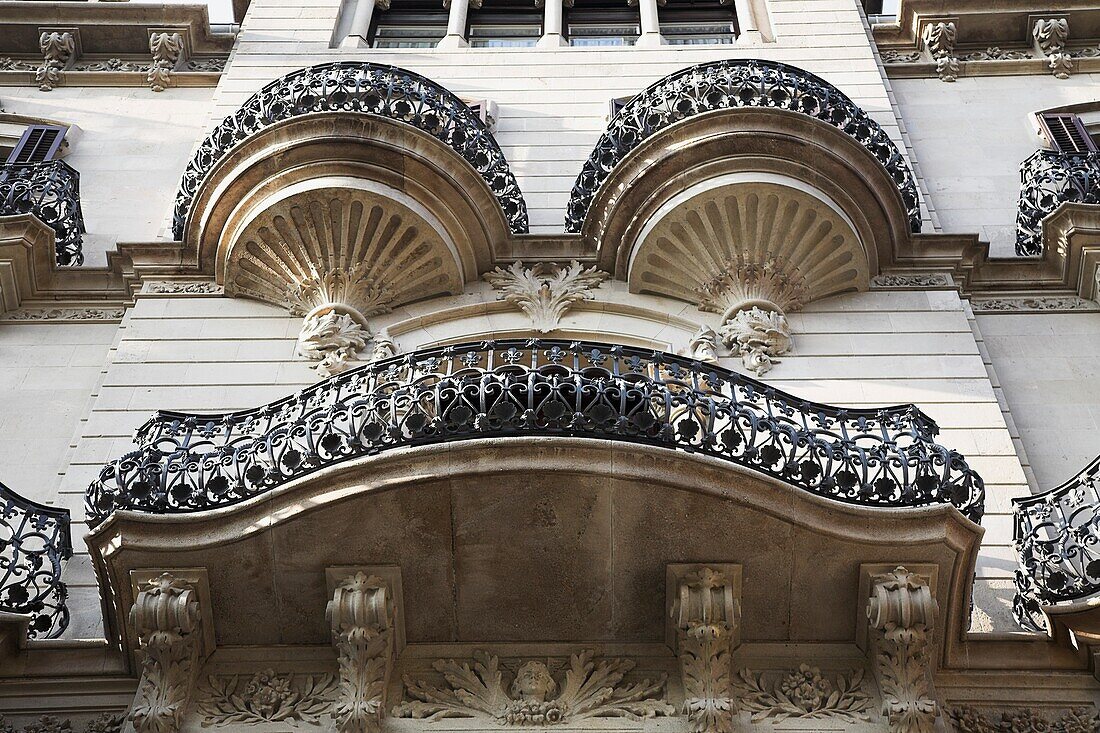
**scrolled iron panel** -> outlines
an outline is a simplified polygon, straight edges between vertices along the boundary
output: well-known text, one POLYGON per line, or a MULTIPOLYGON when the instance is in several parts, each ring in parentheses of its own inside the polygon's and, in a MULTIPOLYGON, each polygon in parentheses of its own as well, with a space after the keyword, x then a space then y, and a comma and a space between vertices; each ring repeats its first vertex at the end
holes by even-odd
POLYGON ((418 74, 393 66, 351 61, 324 64, 297 70, 268 84, 242 104, 239 109, 227 117, 203 140, 184 172, 175 202, 173 228, 174 239, 182 239, 195 195, 210 171, 234 146, 267 127, 285 120, 313 113, 350 112, 379 116, 413 126, 446 144, 468 162, 485 181, 496 198, 513 233, 526 233, 528 229, 527 209, 517 182, 491 132, 471 109, 450 91, 418 74))
POLYGON ((597 343, 548 340, 511 340, 434 348, 381 361, 329 379, 282 400, 254 410, 210 416, 159 412, 137 432, 138 449, 106 465, 85 496, 90 523, 97 524, 118 508, 153 513, 195 512, 235 504, 326 466, 399 447, 499 436, 547 435, 607 439, 661 446, 716 457, 750 468, 829 499, 872 507, 902 507, 951 502, 973 521, 980 521, 984 505, 984 483, 959 454, 933 442, 939 428, 913 405, 867 410, 836 408, 802 400, 735 372, 661 352, 597 343))
POLYGON ((758 107, 782 109, 807 115, 831 124, 859 143, 879 160, 896 184, 907 211, 908 222, 913 233, 921 230, 921 216, 915 180, 908 163, 883 129, 846 95, 816 75, 782 63, 759 60, 724 60, 696 65, 670 75, 648 87, 623 106, 613 118, 583 167, 573 187, 567 209, 566 232, 580 232, 593 200, 605 180, 624 157, 650 136, 679 121, 710 111, 742 107, 758 107))
POLYGON ((83 265, 82 238, 85 228, 80 202, 79 185, 79 173, 64 161, 55 160, 40 163, 0 165, 0 216, 31 213, 56 232, 56 260, 59 266, 83 265))
POLYGON ((60 635, 68 625, 67 588, 61 579, 64 561, 72 555, 69 512, 64 509, 42 505, 26 499, 0 482, 0 591, 0 610, 11 613, 28 614, 32 617, 27 631, 31 639, 54 638, 60 635))
POLYGON ((1021 569, 1016 574, 1017 593, 1014 605, 1014 615, 1021 626, 1030 630, 1045 630, 1047 622, 1040 606, 1085 599, 1100 592, 1100 457, 1063 485, 1046 492, 1013 500, 1014 510, 1014 539, 1021 569))
POLYGON ((1071 202, 1091 204, 1100 204, 1100 153, 1065 153, 1048 150, 1040 150, 1028 157, 1020 166, 1021 188, 1018 204, 1016 254, 1020 256, 1037 256, 1043 253, 1042 232, 1042 222, 1062 204, 1071 202))

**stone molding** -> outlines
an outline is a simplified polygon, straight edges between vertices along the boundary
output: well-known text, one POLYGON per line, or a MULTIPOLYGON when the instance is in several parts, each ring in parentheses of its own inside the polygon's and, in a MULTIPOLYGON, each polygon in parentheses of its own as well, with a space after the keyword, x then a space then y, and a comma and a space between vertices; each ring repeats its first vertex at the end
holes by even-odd
POLYGON ((572 305, 583 300, 592 300, 595 296, 593 292, 610 275, 593 267, 585 267, 575 260, 564 266, 553 262, 536 264, 531 267, 524 267, 523 262, 518 260, 506 269, 498 267, 482 277, 501 293, 499 298, 515 306, 528 316, 535 331, 542 333, 548 333, 558 328, 562 318, 572 305))
POLYGON ((882 698, 882 713, 892 733, 932 733, 938 714, 938 706, 932 686, 933 654, 931 650, 938 608, 928 581, 899 566, 891 572, 873 576, 871 592, 866 609, 869 626, 868 634, 873 668, 882 698))

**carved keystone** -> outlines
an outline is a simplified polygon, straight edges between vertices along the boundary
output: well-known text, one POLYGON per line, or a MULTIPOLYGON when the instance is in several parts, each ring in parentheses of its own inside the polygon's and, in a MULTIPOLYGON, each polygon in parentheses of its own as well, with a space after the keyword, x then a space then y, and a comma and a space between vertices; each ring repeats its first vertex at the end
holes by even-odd
POLYGON ((138 592, 128 619, 136 636, 142 672, 134 702, 127 716, 137 733, 174 733, 180 729, 183 716, 191 698, 195 681, 202 659, 211 651, 204 633, 210 619, 204 620, 196 585, 183 570, 179 575, 165 571, 137 583, 138 592))
POLYGON ((882 714, 887 719, 890 733, 932 733, 938 713, 932 682, 933 657, 931 643, 938 607, 927 577, 917 575, 900 566, 889 572, 872 576, 866 613, 868 621, 868 638, 874 671, 882 698, 882 714))
POLYGON ((740 566, 715 564, 695 566, 674 565, 667 568, 666 577, 671 598, 670 617, 675 635, 675 646, 679 659, 685 699, 683 709, 695 733, 729 733, 732 729, 734 706, 731 697, 731 652, 739 639, 741 572, 740 566))
POLYGON ((956 82, 960 69, 960 62, 955 53, 957 34, 957 27, 954 20, 930 22, 923 27, 921 39, 936 64, 936 70, 941 80, 945 82, 956 82))
POLYGON ((538 263, 526 269, 521 261, 516 261, 506 270, 499 267, 482 277, 501 293, 500 298, 516 306, 529 317, 535 330, 541 333, 547 333, 557 328, 563 316, 574 303, 594 298, 592 292, 610 275, 593 267, 585 268, 575 260, 566 266, 560 266, 556 263, 538 263))
MULTIPOLYGON (((386 705, 386 692, 396 655, 397 600, 387 579, 366 569, 346 575, 336 585, 326 611, 334 646, 338 654, 340 683, 333 707, 333 718, 340 733, 373 733, 379 730, 386 705)), ((385 574, 400 573, 396 568, 384 568, 385 574)), ((335 574, 330 570, 330 578, 335 574)))

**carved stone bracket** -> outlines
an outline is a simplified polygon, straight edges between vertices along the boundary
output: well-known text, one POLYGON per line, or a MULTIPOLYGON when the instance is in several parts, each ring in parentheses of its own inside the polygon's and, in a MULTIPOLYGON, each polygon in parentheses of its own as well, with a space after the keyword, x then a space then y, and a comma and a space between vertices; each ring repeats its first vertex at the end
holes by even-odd
POLYGON ((931 644, 938 607, 928 580, 899 566, 892 571, 873 576, 866 612, 869 623, 868 637, 874 673, 882 696, 882 712, 892 733, 932 733, 938 713, 932 682, 933 653, 931 644))
POLYGON ((945 82, 956 82, 960 69, 960 62, 955 53, 957 34, 957 29, 955 21, 930 22, 924 26, 921 37, 924 44, 936 64, 936 70, 941 80, 945 82))
POLYGON ((575 260, 566 266, 560 266, 556 263, 539 263, 527 269, 518 259, 507 270, 500 267, 484 275, 484 279, 502 294, 500 298, 516 306, 529 317, 536 331, 546 333, 557 328, 563 316, 574 303, 594 298, 593 291, 610 275, 594 267, 586 268, 575 260))
POLYGON ((1069 36, 1069 26, 1068 19, 1064 17, 1057 18, 1040 18, 1036 20, 1032 30, 1032 38, 1035 50, 1041 55, 1047 57, 1052 74, 1059 79, 1067 79, 1072 74, 1072 58, 1066 51, 1066 46, 1069 36))
POLYGON ((142 672, 134 702, 127 716, 137 733, 174 733, 180 729, 184 713, 190 701, 201 661, 210 650, 204 634, 204 620, 195 583, 169 572, 164 572, 139 583, 135 603, 130 612, 129 621, 136 638, 142 672))
POLYGON ((149 47, 152 58, 152 64, 149 68, 147 80, 153 92, 162 92, 169 86, 172 72, 178 70, 185 62, 188 56, 187 41, 185 34, 175 30, 151 30, 149 37, 149 47))
POLYGON ((45 29, 40 34, 40 47, 43 57, 43 64, 36 70, 35 77, 41 91, 50 91, 59 84, 61 71, 69 68, 78 56, 78 33, 75 29, 69 30, 53 30, 45 29))
POLYGON ((702 325, 693 337, 689 344, 685 355, 704 363, 717 364, 719 360, 717 352, 718 344, 718 334, 710 326, 702 325))
POLYGON ((339 686, 332 710, 337 729, 342 733, 363 733, 378 731, 386 704, 386 691, 395 658, 395 602, 386 580, 377 575, 368 575, 360 571, 343 579, 336 587, 326 612, 339 660, 339 686))
POLYGON ((740 616, 740 566, 715 565, 711 566, 668 566, 668 584, 674 595, 671 599, 670 617, 675 631, 675 646, 679 658, 684 696, 683 709, 693 730, 699 733, 727 733, 732 730, 734 706, 731 696, 731 653, 739 638, 740 616))

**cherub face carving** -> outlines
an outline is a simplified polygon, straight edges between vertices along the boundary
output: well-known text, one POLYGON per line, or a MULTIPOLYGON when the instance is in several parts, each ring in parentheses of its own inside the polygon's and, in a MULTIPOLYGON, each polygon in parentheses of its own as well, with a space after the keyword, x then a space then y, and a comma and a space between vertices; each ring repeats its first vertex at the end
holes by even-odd
POLYGON ((557 691, 557 684, 552 677, 546 665, 542 662, 528 661, 519 667, 511 687, 511 692, 514 698, 521 700, 540 702, 545 702, 548 697, 557 691))

